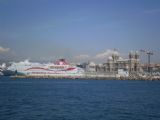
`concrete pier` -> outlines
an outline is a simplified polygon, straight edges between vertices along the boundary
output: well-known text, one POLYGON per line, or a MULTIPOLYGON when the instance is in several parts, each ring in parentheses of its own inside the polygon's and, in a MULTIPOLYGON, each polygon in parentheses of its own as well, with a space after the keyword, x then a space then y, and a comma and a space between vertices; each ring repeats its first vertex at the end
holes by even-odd
POLYGON ((10 77, 14 79, 19 78, 36 78, 34 79, 38 78, 51 79, 74 79, 72 80, 76 79, 80 79, 95 80, 160 80, 160 77, 155 77, 151 76, 145 77, 117 77, 113 75, 112 76, 110 75, 88 75, 87 73, 87 75, 79 77, 74 77, 66 76, 68 77, 60 76, 19 76, 21 75, 12 76, 10 77))

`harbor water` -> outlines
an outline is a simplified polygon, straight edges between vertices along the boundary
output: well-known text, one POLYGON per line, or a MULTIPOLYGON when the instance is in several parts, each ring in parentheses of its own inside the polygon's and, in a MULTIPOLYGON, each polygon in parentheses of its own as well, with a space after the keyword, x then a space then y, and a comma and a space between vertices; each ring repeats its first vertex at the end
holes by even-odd
POLYGON ((154 81, 132 80, 84 80, 54 79, 41 79, 21 78, 15 79, 7 77, 0 77, 0 120, 160 120, 160 81, 154 81))

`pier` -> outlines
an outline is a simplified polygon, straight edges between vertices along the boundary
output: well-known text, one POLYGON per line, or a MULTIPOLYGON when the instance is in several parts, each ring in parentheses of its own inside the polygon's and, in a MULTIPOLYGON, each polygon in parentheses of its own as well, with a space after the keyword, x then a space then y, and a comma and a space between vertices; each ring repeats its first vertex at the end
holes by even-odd
POLYGON ((160 77, 150 76, 145 77, 135 76, 123 77, 119 77, 112 75, 100 75, 94 74, 96 75, 90 74, 85 74, 87 75, 76 77, 70 76, 64 77, 66 76, 29 76, 19 75, 11 76, 11 78, 16 79, 21 78, 25 78, 23 79, 27 78, 40 79, 40 78, 43 79, 60 79, 58 80, 63 79, 73 79, 71 80, 81 79, 86 80, 84 79, 91 80, 150 80, 148 81, 153 80, 160 80, 160 77))

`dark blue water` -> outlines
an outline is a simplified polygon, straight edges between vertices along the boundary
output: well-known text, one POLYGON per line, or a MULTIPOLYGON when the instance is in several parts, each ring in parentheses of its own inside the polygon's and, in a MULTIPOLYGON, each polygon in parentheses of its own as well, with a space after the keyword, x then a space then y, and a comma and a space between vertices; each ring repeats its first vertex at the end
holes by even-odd
POLYGON ((160 120, 160 81, 130 81, 100 80, 69 80, 37 79, 13 79, 6 77, 0 77, 0 119, 3 120, 160 120))

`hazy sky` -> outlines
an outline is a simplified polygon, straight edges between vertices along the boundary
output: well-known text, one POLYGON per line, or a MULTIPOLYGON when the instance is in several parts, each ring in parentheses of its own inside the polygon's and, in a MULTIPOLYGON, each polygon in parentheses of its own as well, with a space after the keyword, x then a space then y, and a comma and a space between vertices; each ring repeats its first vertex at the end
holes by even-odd
POLYGON ((79 59, 92 59, 96 60, 101 58, 95 58, 99 55, 105 55, 113 49, 115 48, 119 50, 121 53, 126 54, 131 50, 138 50, 143 49, 155 51, 154 60, 160 62, 160 0, 0 0, 0 55, 1 59, 8 59, 11 61, 17 59, 22 59, 29 58, 33 60, 49 60, 57 58, 64 57, 70 60, 79 59))

